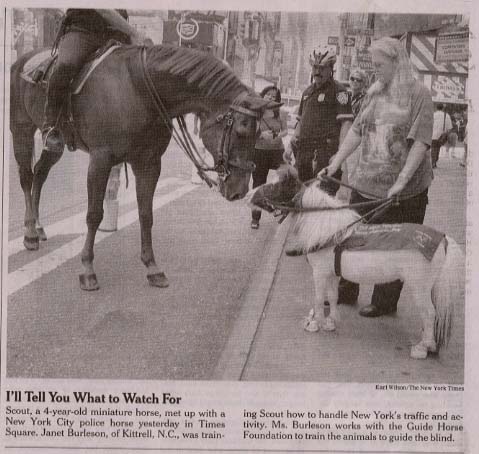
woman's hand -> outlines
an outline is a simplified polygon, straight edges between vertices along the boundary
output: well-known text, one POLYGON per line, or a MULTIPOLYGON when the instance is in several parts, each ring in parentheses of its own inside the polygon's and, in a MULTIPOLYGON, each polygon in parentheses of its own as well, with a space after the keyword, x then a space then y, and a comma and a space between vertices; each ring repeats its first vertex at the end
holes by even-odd
POLYGON ((293 158, 293 152, 291 148, 292 147, 287 147, 283 153, 282 157, 284 162, 288 164, 292 164, 293 158))
POLYGON ((328 166, 324 168, 318 173, 317 178, 320 179, 326 175, 332 176, 333 175, 338 171, 341 165, 341 163, 337 163, 336 154, 330 159, 329 165, 328 166))
POLYGON ((407 181, 402 175, 399 175, 398 178, 394 184, 389 190, 387 194, 387 198, 390 198, 400 194, 404 189, 406 185, 407 181))

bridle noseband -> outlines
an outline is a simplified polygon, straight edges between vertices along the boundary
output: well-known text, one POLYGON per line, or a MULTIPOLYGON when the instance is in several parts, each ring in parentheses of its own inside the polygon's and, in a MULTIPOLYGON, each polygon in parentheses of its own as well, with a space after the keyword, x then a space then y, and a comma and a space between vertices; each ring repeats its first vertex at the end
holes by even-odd
POLYGON ((217 162, 212 170, 218 173, 219 177, 225 182, 230 174, 230 168, 238 168, 246 172, 253 172, 255 169, 255 164, 251 161, 247 160, 243 161, 237 157, 233 159, 230 159, 231 144, 231 137, 235 120, 234 116, 234 112, 238 112, 256 119, 260 116, 255 112, 251 110, 235 104, 236 100, 229 106, 227 113, 218 115, 212 123, 206 124, 202 127, 202 133, 216 124, 223 123, 223 129, 221 141, 219 142, 217 154, 218 157, 217 162))

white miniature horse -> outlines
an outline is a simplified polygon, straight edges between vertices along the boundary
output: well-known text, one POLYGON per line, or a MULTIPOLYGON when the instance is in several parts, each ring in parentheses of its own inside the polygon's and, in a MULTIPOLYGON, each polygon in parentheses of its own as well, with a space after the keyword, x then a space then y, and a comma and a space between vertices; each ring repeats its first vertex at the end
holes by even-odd
MULTIPOLYGON (((341 275, 347 280, 361 284, 378 284, 390 282, 399 279, 404 282, 404 289, 409 288, 415 304, 419 309, 423 325, 421 342, 411 348, 410 356, 415 359, 426 359, 428 352, 438 352, 441 347, 447 345, 451 334, 454 303, 460 296, 464 273, 460 271, 465 262, 461 249, 452 238, 444 237, 430 262, 418 250, 410 249, 397 250, 343 251, 341 261, 341 275)), ((351 235, 352 229, 344 229, 360 217, 351 209, 344 208, 339 210, 307 211, 298 214, 295 227, 297 234, 297 245, 307 255, 307 259, 312 268, 315 288, 315 303, 306 320, 304 328, 308 331, 315 332, 321 328, 328 331, 334 330, 339 320, 339 313, 337 307, 339 277, 335 275, 334 262, 334 245, 340 243, 351 235), (324 317, 323 301, 330 301, 330 313, 328 317, 324 317)), ((280 183, 262 185, 247 197, 250 203, 272 212, 272 203, 284 203, 293 199, 294 191, 300 187, 300 183, 295 185, 296 176, 294 171, 286 169, 280 173, 280 183)), ((305 209, 316 208, 339 207, 345 205, 321 190, 318 183, 305 188, 294 197, 296 201, 300 199, 300 206, 305 209)))
MULTIPOLYGON (((423 327, 421 341, 411 348, 410 356, 415 359, 426 359, 428 352, 436 352, 449 341, 452 326, 454 302, 460 295, 464 274, 459 271, 465 265, 464 256, 460 248, 452 238, 444 237, 430 262, 420 251, 413 249, 383 251, 379 250, 363 251, 343 251, 341 259, 341 275, 347 280, 361 284, 382 284, 399 279, 404 282, 404 289, 409 288, 413 299, 420 313, 423 327)), ((306 252, 308 261, 312 268, 315 290, 315 307, 310 313, 305 324, 306 331, 334 330, 339 319, 337 307, 339 277, 335 275, 334 262, 334 246, 351 235, 353 229, 343 230, 360 216, 350 209, 302 212, 297 218, 298 245, 306 252), (330 301, 330 315, 324 318, 323 301, 330 301)), ((344 204, 320 189, 318 183, 306 188, 302 197, 302 208, 322 207, 338 207, 344 204)))

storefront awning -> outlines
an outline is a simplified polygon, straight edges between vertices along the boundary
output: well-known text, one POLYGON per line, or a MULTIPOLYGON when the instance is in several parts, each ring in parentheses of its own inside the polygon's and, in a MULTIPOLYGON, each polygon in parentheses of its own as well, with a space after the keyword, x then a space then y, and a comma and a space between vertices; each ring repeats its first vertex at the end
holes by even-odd
POLYGON ((422 72, 443 73, 454 73, 467 75, 468 71, 468 67, 467 62, 453 62, 437 64, 434 61, 435 44, 436 36, 420 35, 414 34, 411 39, 410 58, 412 63, 418 71, 422 72))

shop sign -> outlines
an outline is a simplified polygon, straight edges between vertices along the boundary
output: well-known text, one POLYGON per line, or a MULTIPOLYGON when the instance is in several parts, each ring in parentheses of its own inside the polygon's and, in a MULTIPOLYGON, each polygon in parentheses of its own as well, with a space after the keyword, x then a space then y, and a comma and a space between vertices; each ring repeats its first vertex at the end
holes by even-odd
POLYGON ((328 45, 339 45, 339 37, 337 36, 328 36, 328 45))
POLYGON ((467 61, 469 57, 469 32, 457 32, 455 33, 441 34, 436 38, 435 57, 435 63, 445 63, 452 62, 467 61))
POLYGON ((354 37, 346 37, 344 41, 345 48, 346 47, 355 47, 355 43, 356 41, 354 37))
POLYGON ((465 103, 465 77, 458 77, 439 75, 432 75, 431 82, 431 91, 432 97, 435 102, 458 103, 465 103))
POLYGON ((372 29, 363 29, 355 28, 353 29, 349 29, 346 31, 347 35, 352 35, 369 36, 373 36, 374 34, 374 30, 372 29))
POLYGON ((179 37, 183 40, 191 40, 195 38, 199 32, 199 25, 197 21, 193 19, 189 18, 188 19, 180 20, 177 25, 176 30, 179 37))
POLYGON ((371 72, 373 71, 372 59, 371 55, 369 51, 365 50, 358 49, 356 54, 357 58, 357 63, 359 67, 360 68, 366 71, 371 72))

